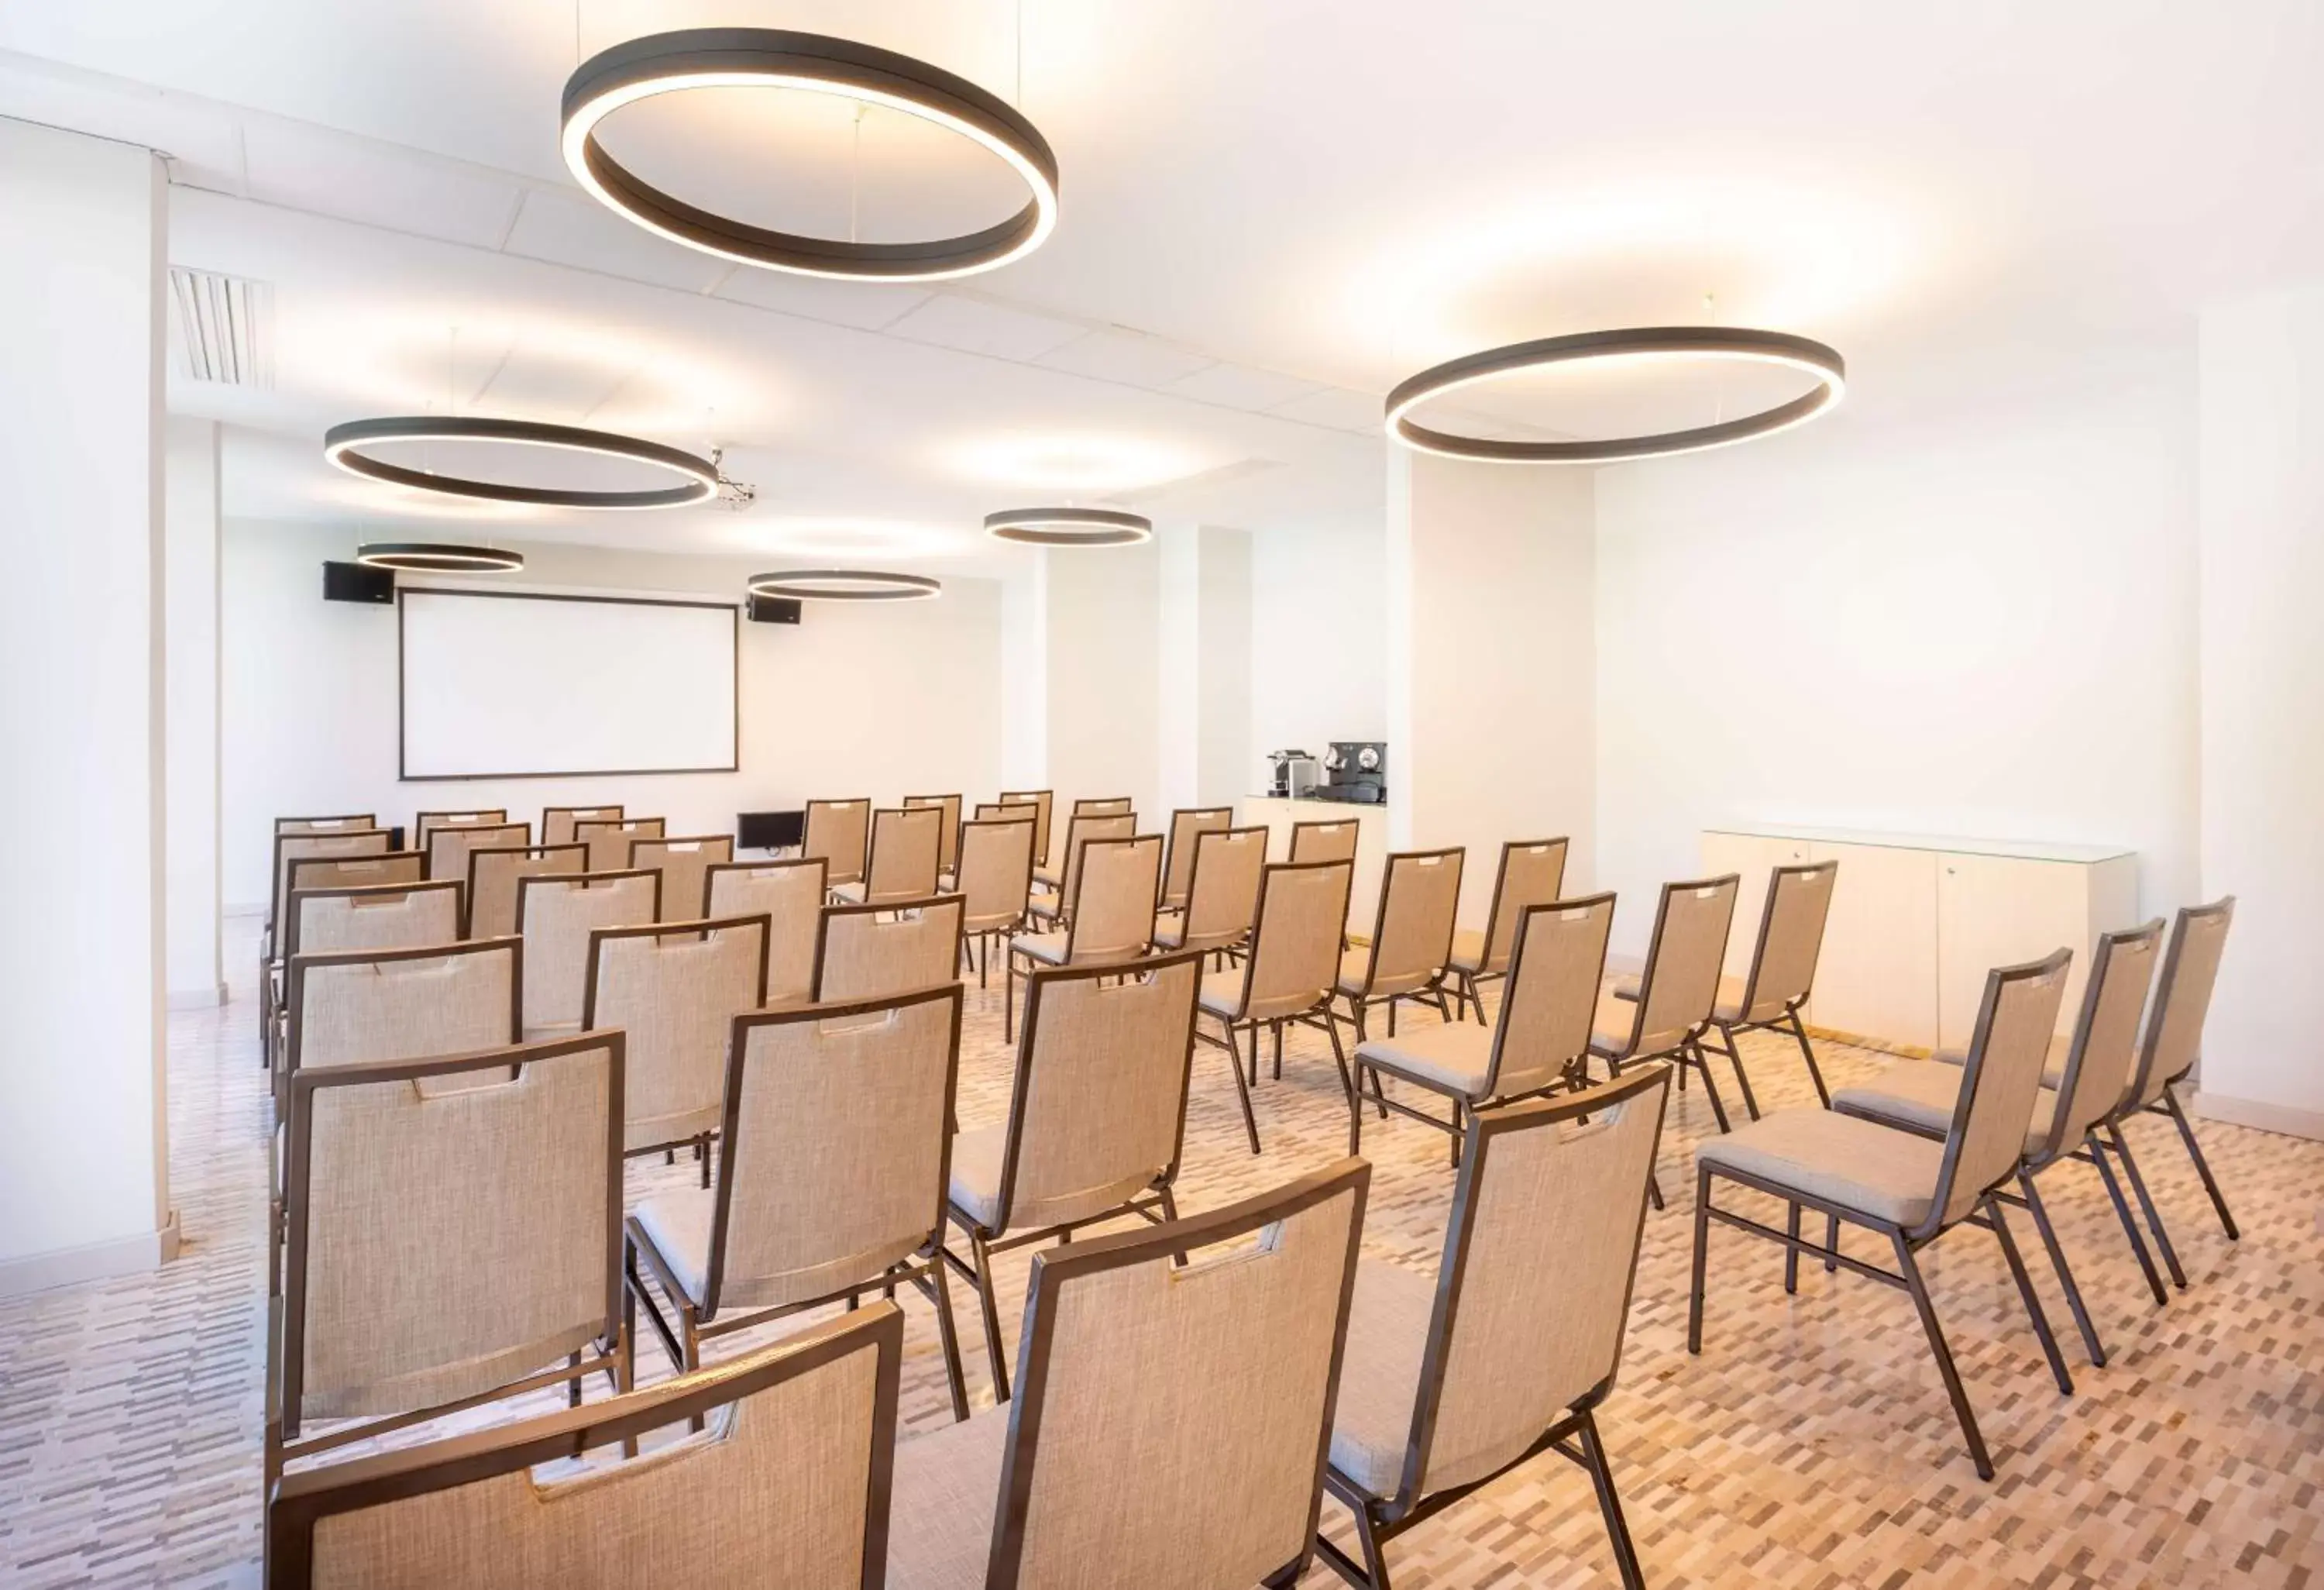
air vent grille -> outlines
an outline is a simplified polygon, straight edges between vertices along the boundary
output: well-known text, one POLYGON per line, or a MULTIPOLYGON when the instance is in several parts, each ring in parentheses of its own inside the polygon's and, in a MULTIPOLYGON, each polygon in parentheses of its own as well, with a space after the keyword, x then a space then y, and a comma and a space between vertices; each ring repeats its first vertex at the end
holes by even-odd
POLYGON ((184 373, 198 381, 261 388, 272 385, 270 328, 272 291, 268 283, 172 265, 170 277, 184 373))

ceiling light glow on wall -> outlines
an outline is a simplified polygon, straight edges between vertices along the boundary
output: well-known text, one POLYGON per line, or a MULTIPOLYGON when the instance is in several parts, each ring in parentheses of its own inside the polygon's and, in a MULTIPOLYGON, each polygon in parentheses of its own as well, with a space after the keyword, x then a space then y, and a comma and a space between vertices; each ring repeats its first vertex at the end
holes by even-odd
POLYGON ((1398 384, 1386 401, 1386 425, 1391 438, 1415 449, 1451 458, 1493 462, 1599 464, 1698 451, 1763 437, 1806 422, 1836 406, 1845 392, 1845 365, 1838 352, 1819 342, 1784 333, 1730 328, 1660 327, 1590 332, 1533 341, 1488 350, 1434 366, 1398 384), (1582 440, 1513 441, 1451 433, 1421 425, 1410 417, 1415 408, 1459 390, 1553 365, 1706 359, 1771 364, 1794 368, 1812 377, 1818 384, 1804 395, 1749 415, 1700 427, 1635 437, 1582 440))
POLYGON ((330 428, 325 438, 326 459, 347 472, 370 480, 467 498, 556 507, 592 509, 645 509, 683 506, 715 497, 720 482, 713 462, 661 444, 609 432, 533 421, 438 416, 405 416, 352 421, 330 428), (588 453, 662 469, 683 478, 680 485, 641 490, 576 490, 465 478, 392 464, 363 449, 388 443, 410 444, 429 442, 478 443, 588 453))
POLYGON ((1061 507, 1012 509, 986 515, 983 525, 988 535, 999 540, 1037 545, 1062 547, 1109 547, 1145 542, 1152 538, 1152 522, 1144 516, 1117 510, 1061 507))
POLYGON ((752 595, 798 600, 899 601, 934 598, 941 594, 941 582, 928 577, 879 570, 798 569, 768 572, 752 576, 747 587, 752 595))
POLYGON ((525 561, 520 553, 498 549, 439 543, 368 543, 359 547, 355 561, 366 566, 406 572, 457 573, 512 572, 522 569, 525 561))
POLYGON ((574 71, 564 91, 562 149, 567 165, 586 191, 635 224, 686 246, 746 264, 820 277, 898 282, 945 280, 993 269, 1028 254, 1050 236, 1057 215, 1057 170, 1054 155, 1036 127, 1012 106, 965 79, 909 57, 838 38, 752 27, 674 31, 637 39, 600 52, 574 71), (613 112, 652 96, 724 88, 808 90, 898 111, 947 129, 976 143, 1009 165, 1027 185, 1030 199, 1019 212, 982 231, 917 242, 873 244, 782 232, 712 213, 650 186, 612 157, 596 138, 596 128, 613 112))

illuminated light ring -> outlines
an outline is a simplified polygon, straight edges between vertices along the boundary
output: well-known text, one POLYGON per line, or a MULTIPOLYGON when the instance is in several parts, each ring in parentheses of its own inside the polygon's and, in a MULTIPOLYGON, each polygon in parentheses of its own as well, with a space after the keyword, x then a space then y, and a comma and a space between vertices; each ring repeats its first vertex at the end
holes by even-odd
POLYGON ((1116 510, 1073 508, 1029 508, 1000 512, 985 516, 985 533, 998 540, 1028 544, 1065 547, 1106 547, 1136 544, 1152 540, 1152 521, 1141 515, 1116 510))
POLYGON ((406 572, 455 573, 517 571, 525 567, 521 554, 499 549, 442 543, 368 543, 358 548, 356 562, 370 567, 406 572))
POLYGON ((651 34, 605 50, 580 66, 568 79, 563 95, 561 146, 566 164, 586 190, 627 219, 669 240, 713 255, 765 268, 843 280, 936 281, 970 275, 1010 263, 1040 246, 1056 226, 1058 201, 1056 159, 1037 128, 1011 106, 965 79, 910 57, 837 38, 797 32, 748 28, 710 28, 651 34), (869 244, 778 231, 706 211, 650 185, 609 155, 595 135, 597 125, 618 109, 655 95, 728 87, 786 88, 825 93, 906 113, 966 137, 1005 162, 1025 181, 1031 198, 1018 214, 981 231, 918 242, 869 244))
POLYGON ((1386 426, 1392 439, 1415 449, 1451 458, 1495 462, 1597 464, 1710 449, 1762 437, 1806 422, 1837 406, 1845 393, 1845 365, 1840 355, 1826 345, 1789 334, 1740 328, 1671 327, 1600 331, 1542 339, 1480 352, 1431 367, 1397 385, 1386 400, 1386 426), (1628 438, 1557 441, 1513 441, 1458 435, 1422 426, 1408 416, 1420 404, 1457 390, 1518 373, 1562 364, 1665 358, 1720 358, 1783 365, 1812 374, 1819 384, 1804 395, 1759 412, 1700 428, 1628 438))
POLYGON ((649 509, 680 506, 708 501, 716 495, 719 476, 712 462, 674 448, 619 434, 555 424, 476 417, 406 416, 356 421, 332 427, 324 437, 326 459, 346 472, 374 481, 460 497, 544 506, 591 509, 649 509), (584 452, 663 468, 686 477, 682 485, 631 491, 574 490, 477 480, 410 468, 377 458, 361 450, 367 445, 388 441, 402 443, 438 441, 497 443, 584 452))
POLYGON ((747 584, 752 595, 798 600, 898 601, 934 598, 941 594, 941 582, 927 577, 882 570, 794 569, 755 574, 747 584))

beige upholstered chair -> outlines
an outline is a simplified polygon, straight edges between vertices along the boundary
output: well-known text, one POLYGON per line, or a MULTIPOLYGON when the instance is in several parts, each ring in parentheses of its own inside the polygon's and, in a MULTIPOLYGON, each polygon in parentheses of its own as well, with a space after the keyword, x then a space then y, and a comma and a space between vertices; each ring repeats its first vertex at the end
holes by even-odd
POLYGON ((1070 819, 1087 818, 1117 818, 1134 816, 1134 805, 1130 797, 1083 798, 1074 801, 1069 812, 1068 851, 1063 862, 1053 855, 1037 866, 1036 880, 1055 891, 1061 888, 1071 856, 1071 843, 1077 831, 1083 837, 1115 837, 1116 829, 1107 827, 1092 827, 1076 829, 1070 819))
POLYGON ((964 800, 961 794, 906 796, 901 804, 907 809, 934 808, 941 812, 942 819, 939 834, 938 881, 953 876, 956 870, 960 824, 963 818, 964 800))
POLYGON ((425 849, 428 878, 465 882, 468 874, 468 856, 475 848, 528 846, 530 843, 530 825, 527 822, 485 824, 463 822, 440 824, 430 830, 425 849))
POLYGON ((2062 1393, 2071 1389, 2061 1358, 1996 1196, 2019 1171, 2071 957, 2062 948, 2043 960, 1990 972, 1956 1104, 1942 1142, 1838 1112, 1812 1107, 1780 1110, 1699 1146, 1688 1345, 1690 1353, 1700 1354, 1709 1226, 1711 1219, 1786 1246, 1786 1288, 1796 1287, 1797 1255, 1803 1251, 1911 1294, 1979 1477, 1992 1478, 1992 1464, 1945 1340, 1914 1254, 1945 1233, 1978 1216, 1994 1231, 2062 1393), (1894 1271, 1842 1253, 1836 1240, 1820 1246, 1799 1236, 1803 1207, 1879 1233, 1897 1262, 1894 1271), (1717 1179, 1771 1196, 1789 1206, 1787 1230, 1781 1232, 1713 1203, 1717 1179))
POLYGON ((1397 1001, 1432 1003, 1447 1023, 1454 1019, 1442 988, 1458 911, 1464 849, 1453 847, 1434 851, 1397 853, 1387 858, 1370 944, 1343 951, 1335 993, 1346 1001, 1359 1043, 1368 1035, 1368 1011, 1376 1004, 1387 1005, 1388 1036, 1396 1035, 1397 1001))
POLYGON ((417 812, 412 831, 412 845, 425 853, 429 853, 430 838, 438 828, 497 827, 508 825, 508 811, 504 808, 417 812))
MULTIPOLYGON (((283 961, 280 942, 293 866, 316 858, 341 861, 355 857, 385 857, 391 836, 384 828, 337 827, 345 818, 279 818, 273 838, 267 913, 262 932, 260 961, 260 1031, 262 1065, 274 1065, 273 1035, 280 1022, 283 995, 283 961), (285 822, 316 827, 283 828, 285 822)), ((335 875, 327 884, 318 875, 309 886, 330 886, 339 881, 335 875)), ((392 881, 383 876, 359 882, 392 881)))
POLYGON ((1711 1025, 1720 1036, 1717 1047, 1733 1066, 1748 1114, 1756 1120, 1760 1114, 1736 1040, 1738 1033, 1756 1031, 1784 1033, 1797 1043, 1821 1101, 1830 1106, 1831 1096, 1799 1013, 1810 995, 1839 863, 1826 862, 1774 868, 1766 898, 1749 971, 1741 982, 1722 976, 1711 1025))
POLYGON ((1354 818, 1342 819, 1295 823, 1292 829, 1287 859, 1294 864, 1355 860, 1360 827, 1354 818))
POLYGON ((1535 905, 1553 903, 1561 898, 1570 840, 1563 837, 1503 843, 1484 930, 1458 929, 1454 936, 1450 963, 1457 985, 1456 1013, 1472 1011, 1479 1025, 1486 1023, 1480 985, 1505 977, 1514 948, 1516 924, 1523 911, 1535 905))
POLYGON ((878 1590, 883 1579, 903 1324, 897 1306, 881 1301, 707 1370, 613 1398, 472 1435, 286 1475, 267 1502, 267 1582, 275 1590, 359 1583, 376 1590, 503 1590, 508 1586, 641 1585, 672 1576, 697 1590, 734 1590, 761 1585, 878 1590), (552 1478, 539 1471, 595 1447, 634 1445, 646 1433, 686 1421, 709 1426, 712 1435, 660 1447, 643 1457, 552 1478))
POLYGON ((343 856, 300 857, 289 862, 287 892, 411 883, 424 881, 425 856, 418 851, 387 851, 371 854, 343 856))
POLYGON ((1176 809, 1171 818, 1160 908, 1165 914, 1183 912, 1188 902, 1192 874, 1201 835, 1229 830, 1233 825, 1233 810, 1230 807, 1176 809))
MULTIPOLYGON (((2016 1179, 2022 1198, 2002 1192, 1995 1196, 2029 1208, 2093 1364, 2103 1368, 2107 1356, 2038 1190, 2037 1176, 2064 1160, 2084 1154, 2098 1168, 2158 1303, 2163 1300, 2162 1287, 2094 1132, 2126 1092, 2135 1068, 2139 1023, 2162 946, 2163 922, 2158 919, 2138 929, 2101 935, 2057 1087, 2043 1086, 2036 1100, 2016 1179)), ((1866 1082, 1845 1086, 1831 1101, 1831 1108, 1941 1142, 1950 1128, 1965 1075, 1959 1065, 1932 1060, 1904 1060, 1866 1082)), ((1828 1222, 1827 1246, 1837 1243, 1837 1221, 1828 1222)))
POLYGON ((273 833, 277 835, 291 834, 300 835, 342 832, 353 829, 368 829, 379 827, 374 813, 301 817, 279 817, 274 819, 273 833))
POLYGON ((1251 1151, 1261 1151, 1248 1089, 1258 1081, 1259 1028, 1264 1024, 1274 1034, 1276 1075, 1280 1076, 1283 1024, 1287 1021, 1322 1028, 1329 1037, 1352 1109, 1355 1094, 1330 1006, 1338 974, 1341 943, 1354 864, 1351 861, 1269 864, 1264 869, 1250 955, 1240 969, 1206 975, 1197 996, 1200 1010, 1221 1022, 1222 1037, 1197 1036, 1228 1052, 1251 1151), (1239 1028, 1249 1036, 1249 1077, 1236 1040, 1239 1028))
POLYGON ((1037 869, 1046 864, 1050 855, 1050 842, 1053 831, 1054 790, 1044 790, 1027 791, 1001 791, 998 797, 999 803, 1006 805, 1030 804, 1035 808, 1036 836, 1035 842, 1035 863, 1037 869))
POLYGON ((765 1003, 780 1004, 807 1000, 813 988, 815 956, 826 891, 825 863, 818 858, 715 864, 707 869, 703 914, 712 918, 764 914, 770 920, 765 1003))
POLYGON ((496 937, 518 932, 517 899, 520 880, 525 877, 579 874, 586 870, 587 846, 570 841, 559 844, 472 849, 469 854, 466 933, 475 938, 496 937))
POLYGON ((1716 1012, 1726 942, 1740 878, 1732 874, 1715 878, 1667 883, 1662 889, 1644 971, 1637 981, 1622 980, 1613 990, 1629 1015, 1627 1031, 1598 1030, 1590 1049, 1618 1076, 1623 1064, 1648 1058, 1670 1058, 1677 1067, 1681 1094, 1689 1067, 1700 1073, 1720 1132, 1730 1127, 1700 1041, 1716 1012))
POLYGON ((940 808, 881 809, 873 813, 869 859, 864 878, 855 882, 839 882, 831 886, 834 898, 843 902, 883 904, 927 896, 936 892, 945 824, 940 808))
POLYGON ((1487 1108, 1470 1117, 1450 1223, 1434 1279, 1369 1257, 1358 1263, 1325 1485, 1354 1517, 1361 1562, 1319 1536, 1316 1548, 1350 1583, 1386 1589, 1386 1542, 1474 1491, 1550 1450, 1570 1458, 1591 1474, 1622 1584, 1633 1590, 1645 1585, 1593 1415, 1615 1384, 1645 1221, 1646 1192, 1669 1090, 1670 1068, 1652 1065, 1580 1098, 1542 1099, 1487 1108))
POLYGON ((622 1033, 605 1032, 553 1043, 495 1048, 467 1054, 300 1068, 290 1079, 286 1137, 287 1264, 271 1382, 263 1466, 270 1484, 290 1461, 460 1410, 567 1382, 577 1402, 584 1376, 604 1372, 627 1389, 632 1362, 620 1312, 622 1033), (309 1437, 308 1420, 361 1420, 309 1437))
POLYGON ((825 907, 820 916, 812 985, 812 999, 824 1003, 866 1000, 958 982, 964 900, 954 893, 884 905, 840 905, 825 907))
POLYGON ((1222 955, 1235 952, 1247 941, 1255 918, 1270 831, 1259 826, 1203 833, 1196 837, 1188 883, 1186 910, 1174 916, 1157 917, 1154 935, 1156 946, 1165 949, 1198 948, 1222 955))
POLYGON ((1029 903, 1036 828, 1027 808, 1027 815, 994 818, 980 818, 962 826, 956 883, 964 902, 963 930, 966 944, 973 947, 981 986, 986 985, 991 948, 1024 927, 1029 903))
POLYGON ((1014 981, 1039 966, 1115 965, 1142 957, 1150 950, 1163 851, 1162 837, 1152 835, 1084 842, 1078 859, 1074 896, 1065 913, 1066 929, 1011 938, 1004 975, 1004 1040, 1013 1039, 1014 981))
POLYGON ((1137 835, 1137 818, 1135 813, 1105 813, 1072 816, 1068 820, 1063 862, 1055 873, 1046 876, 1038 866, 1035 874, 1037 886, 1030 901, 1029 914, 1049 929, 1066 926, 1075 889, 1082 847, 1092 840, 1130 839, 1137 835))
POLYGON ((811 800, 806 804, 801 850, 802 858, 825 860, 828 884, 835 889, 841 884, 860 883, 864 879, 872 807, 869 798, 836 800, 811 800))
POLYGON ((576 838, 576 824, 580 821, 620 821, 625 815, 624 806, 619 803, 580 807, 548 807, 543 809, 540 826, 540 843, 547 846, 560 846, 573 843, 576 838))
POLYGON ((899 1446, 889 1559, 890 1590, 968 1590, 991 1584, 1102 1590, 1292 1584, 1309 1564, 1370 1167, 1350 1160, 1266 1195, 1157 1227, 1084 1240, 1034 1256, 1014 1402, 899 1446))
POLYGON ((588 846, 588 872, 595 874, 629 870, 630 846, 638 839, 660 838, 666 832, 666 818, 658 817, 575 820, 575 838, 588 846))
POLYGON ((710 1185, 709 1144, 720 1123, 727 1044, 733 1017, 764 1005, 770 919, 762 915, 649 926, 595 929, 591 934, 582 1021, 585 1031, 620 1030, 626 1034, 623 1149, 631 1156, 691 1143, 702 1163, 703 1184, 710 1185))
POLYGON ((675 1364, 688 1371, 701 1366, 703 1340, 901 1282, 918 1286, 935 1305, 956 1419, 967 1417, 966 1396, 943 1265, 936 1258, 943 1234, 963 992, 957 983, 891 996, 738 1015, 730 1040, 715 1188, 662 1193, 641 1201, 628 1224, 629 1307, 641 1307, 675 1364), (650 1273, 677 1317, 666 1319, 641 1281, 650 1273))
POLYGON ((1035 823, 1038 837, 1040 806, 1030 800, 1003 800, 991 803, 980 802, 973 807, 973 820, 1019 819, 1035 823))
POLYGON ((464 891, 460 883, 446 881, 292 890, 286 915, 284 946, 286 957, 309 954, 447 945, 459 941, 464 891))
MULTIPOLYGON (((1456 1021, 1359 1043, 1353 1061, 1359 1092, 1368 1071, 1374 1077, 1371 1102, 1385 1114, 1390 1110, 1448 1132, 1457 1159, 1463 1112, 1585 1082, 1588 1053, 1616 899, 1610 892, 1572 901, 1529 906, 1517 918, 1508 988, 1492 1030, 1456 1021), (1378 1083, 1382 1073, 1446 1098, 1452 1105, 1449 1121, 1387 1097, 1378 1083)), ((1351 1108, 1350 1152, 1360 1151, 1360 1105, 1351 1108)))
POLYGON ((549 1039, 581 1030, 592 932, 598 928, 652 925, 659 920, 659 873, 631 871, 523 877, 518 882, 517 920, 526 948, 521 1006, 523 1034, 530 1039, 549 1039))
POLYGON ((1006 1359, 991 1269, 991 1253, 1070 1234, 1077 1227, 1129 1215, 1177 1218, 1171 1193, 1181 1153, 1203 951, 1188 951, 1122 967, 1040 968, 1031 972, 1009 1113, 1004 1123, 955 1134, 951 1152, 949 1217, 968 1237, 973 1262, 943 1253, 977 1290, 997 1399, 1009 1398, 1006 1359))
POLYGON ((1131 797, 1082 798, 1075 800, 1071 809, 1071 815, 1083 816, 1106 816, 1128 814, 1134 809, 1134 802, 1131 797))
POLYGON ((733 840, 731 835, 713 835, 697 837, 643 838, 632 841, 624 866, 630 870, 651 870, 660 874, 659 916, 666 922, 696 919, 706 894, 707 871, 711 866, 733 862, 733 840))

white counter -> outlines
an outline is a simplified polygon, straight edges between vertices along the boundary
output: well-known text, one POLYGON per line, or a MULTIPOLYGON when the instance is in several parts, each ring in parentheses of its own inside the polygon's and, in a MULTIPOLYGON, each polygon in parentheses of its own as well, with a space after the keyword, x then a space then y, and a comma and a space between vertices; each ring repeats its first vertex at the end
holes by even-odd
POLYGON ((1349 921, 1351 931, 1368 936, 1375 924, 1379 889, 1388 852, 1388 808, 1384 804, 1366 805, 1337 801, 1250 795, 1237 801, 1238 826, 1262 826, 1269 828, 1268 859, 1273 862, 1288 861, 1292 829, 1295 824, 1353 820, 1359 825, 1356 865, 1351 887, 1349 921))

